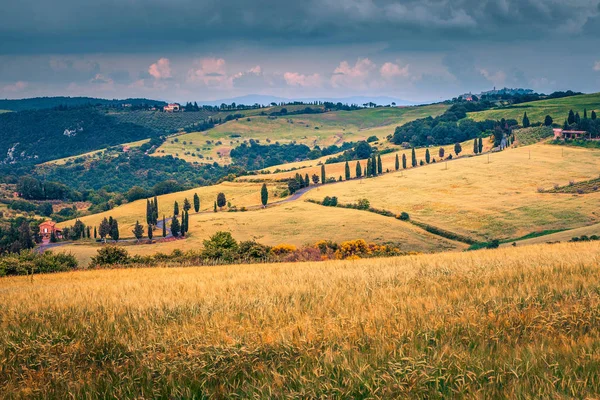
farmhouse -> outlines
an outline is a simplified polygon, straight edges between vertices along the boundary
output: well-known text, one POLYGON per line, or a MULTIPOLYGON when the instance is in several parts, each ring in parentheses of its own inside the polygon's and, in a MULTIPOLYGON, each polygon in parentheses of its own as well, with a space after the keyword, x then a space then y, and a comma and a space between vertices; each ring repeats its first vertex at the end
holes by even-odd
POLYGON ((585 139, 587 135, 588 136, 589 136, 588 132, 584 131, 566 130, 561 129, 559 128, 555 128, 554 130, 553 128, 554 134, 554 138, 555 140, 560 139, 568 140, 577 139, 585 139))
POLYGON ((60 230, 56 227, 56 223, 52 221, 45 221, 39 225, 40 233, 41 234, 43 238, 50 238, 51 234, 54 233, 54 234, 57 238, 61 237, 62 231, 60 230))
POLYGON ((171 103, 166 106, 162 107, 165 112, 177 112, 181 111, 181 109, 180 104, 176 103, 171 103))

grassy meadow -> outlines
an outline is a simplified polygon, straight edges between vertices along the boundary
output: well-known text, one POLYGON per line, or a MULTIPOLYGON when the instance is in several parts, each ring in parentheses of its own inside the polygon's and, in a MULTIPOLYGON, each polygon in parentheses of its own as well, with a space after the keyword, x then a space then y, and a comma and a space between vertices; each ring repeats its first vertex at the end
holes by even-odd
POLYGON ((208 267, 97 270, 0 279, 0 392, 7 398, 435 398, 596 398, 600 392, 600 243, 565 243, 472 252, 310 263, 208 267))
POLYGON ((364 140, 374 135, 382 139, 393 133, 396 127, 412 120, 429 116, 441 115, 449 106, 442 104, 435 105, 408 107, 385 107, 352 111, 341 111, 316 114, 295 115, 274 117, 254 115, 227 122, 207 131, 179 135, 175 138, 170 138, 153 154, 157 156, 172 155, 190 162, 218 162, 222 164, 232 163, 229 154, 231 149, 250 139, 259 140, 261 144, 268 144, 267 139, 272 143, 288 143, 294 141, 305 144, 312 148, 316 145, 323 147, 335 144, 339 145, 345 142, 364 140), (206 158, 198 158, 198 153, 206 158), (190 154, 195 152, 196 156, 190 154))
POLYGON ((447 163, 440 163, 388 174, 372 179, 355 180, 324 186, 319 192, 309 191, 304 197, 321 201, 326 196, 337 196, 341 204, 353 203, 362 198, 368 199, 373 207, 388 210, 398 214, 403 211, 408 212, 413 219, 482 241, 493 239, 510 239, 520 237, 535 231, 578 228, 599 222, 600 192, 582 195, 539 193, 539 188, 550 189, 556 184, 565 185, 571 180, 582 181, 597 177, 600 169, 600 152, 596 150, 575 148, 567 148, 546 144, 512 148, 498 153, 457 159, 447 163))
MULTIPOLYGON (((190 215, 188 236, 184 239, 154 244, 129 244, 126 248, 131 255, 151 255, 158 252, 170 253, 177 248, 184 251, 202 249, 203 241, 219 231, 229 231, 238 240, 254 240, 267 245, 290 244, 299 247, 306 244, 313 244, 320 240, 332 240, 338 243, 345 241, 359 239, 377 243, 392 243, 404 251, 432 253, 467 248, 465 244, 445 239, 427 232, 406 222, 372 213, 342 208, 328 208, 300 200, 263 209, 245 212, 227 212, 196 214, 190 215)), ((69 252, 75 255, 82 266, 88 266, 91 257, 95 256, 101 245, 80 242, 55 248, 56 252, 69 252)), ((154 235, 161 236, 158 230, 154 235)))
POLYGON ((600 93, 594 93, 555 99, 543 100, 518 104, 504 108, 471 113, 467 116, 477 121, 488 119, 497 120, 503 118, 508 119, 512 118, 520 122, 526 111, 531 122, 543 122, 546 115, 550 115, 553 119, 555 123, 562 124, 567 117, 570 109, 578 113, 582 116, 584 109, 587 109, 588 117, 593 109, 598 113, 600 112, 600 93))

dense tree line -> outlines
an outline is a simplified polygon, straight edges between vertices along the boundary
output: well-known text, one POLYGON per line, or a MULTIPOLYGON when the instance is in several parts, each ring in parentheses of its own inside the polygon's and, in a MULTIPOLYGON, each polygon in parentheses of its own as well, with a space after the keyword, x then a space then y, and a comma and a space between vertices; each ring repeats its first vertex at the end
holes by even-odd
POLYGON ((353 146, 353 143, 345 143, 340 146, 334 145, 326 147, 322 149, 318 146, 311 150, 307 145, 294 143, 284 144, 274 143, 276 144, 262 145, 251 139, 248 143, 243 143, 236 148, 232 149, 230 155, 235 165, 242 167, 248 170, 254 170, 291 162, 318 158, 336 153, 353 146))
POLYGON ((483 134, 488 136, 493 134, 497 138, 501 139, 503 135, 510 131, 510 128, 517 125, 517 120, 504 120, 498 121, 488 120, 477 122, 466 118, 467 112, 476 111, 481 107, 474 103, 452 105, 445 113, 435 118, 431 117, 415 120, 397 128, 390 139, 394 144, 408 144, 412 146, 445 145, 461 142, 478 137, 483 134))
POLYGON ((5 164, 24 163, 39 163, 84 153, 120 144, 158 136, 157 132, 151 129, 131 123, 123 122, 94 108, 70 108, 65 110, 34 110, 0 114, 0 154, 4 155, 0 162, 5 164))
POLYGON ((163 101, 140 98, 133 98, 121 100, 110 100, 97 98, 83 97, 67 97, 60 96, 56 97, 42 97, 23 99, 10 99, 0 100, 0 109, 7 110, 18 111, 61 108, 59 109, 96 106, 111 107, 122 107, 126 104, 131 105, 131 108, 137 108, 148 105, 157 106, 161 107, 167 104, 163 101))

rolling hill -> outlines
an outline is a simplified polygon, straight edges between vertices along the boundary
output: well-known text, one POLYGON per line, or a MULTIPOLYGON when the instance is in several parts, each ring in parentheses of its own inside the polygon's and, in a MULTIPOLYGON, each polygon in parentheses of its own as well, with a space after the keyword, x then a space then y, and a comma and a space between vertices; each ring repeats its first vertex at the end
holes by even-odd
POLYGON ((443 103, 433 105, 398 108, 387 107, 364 109, 353 111, 339 111, 316 114, 307 114, 284 116, 268 116, 254 115, 228 122, 204 132, 195 132, 178 136, 166 141, 154 155, 158 156, 171 155, 192 162, 217 162, 225 165, 231 162, 229 151, 243 142, 251 139, 258 140, 262 145, 271 142, 289 143, 293 141, 307 145, 312 148, 316 145, 325 146, 352 141, 364 140, 371 136, 378 136, 381 140, 393 132, 396 126, 415 119, 442 114, 449 107, 443 103))
POLYGON ((542 100, 510 106, 505 108, 495 109, 479 112, 469 113, 468 117, 478 121, 482 121, 487 119, 498 120, 502 118, 509 119, 515 119, 520 122, 526 111, 531 122, 543 122, 546 115, 550 115, 556 124, 562 124, 567 117, 570 110, 577 111, 582 117, 584 109, 587 109, 588 117, 593 109, 600 114, 600 93, 589 94, 546 100, 542 100))

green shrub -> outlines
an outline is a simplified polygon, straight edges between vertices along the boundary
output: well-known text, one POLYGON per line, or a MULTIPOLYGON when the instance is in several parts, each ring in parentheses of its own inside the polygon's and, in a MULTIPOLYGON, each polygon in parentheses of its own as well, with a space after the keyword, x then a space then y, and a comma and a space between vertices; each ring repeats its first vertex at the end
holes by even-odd
POLYGON ((92 257, 91 264, 93 266, 102 266, 111 265, 126 264, 130 262, 130 258, 127 250, 119 246, 107 245, 98 250, 97 256, 92 257))
POLYGON ((27 250, 16 254, 8 254, 0 257, 0 276, 15 275, 28 275, 32 273, 43 273, 62 272, 77 269, 78 265, 76 258, 71 254, 46 252, 42 254, 31 250, 27 250))

